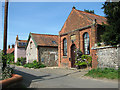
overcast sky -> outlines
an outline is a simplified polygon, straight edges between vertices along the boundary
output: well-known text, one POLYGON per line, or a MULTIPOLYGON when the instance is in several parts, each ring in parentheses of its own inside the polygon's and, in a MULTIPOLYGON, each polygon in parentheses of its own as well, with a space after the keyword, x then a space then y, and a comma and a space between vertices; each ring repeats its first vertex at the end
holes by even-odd
MULTIPOLYGON (((71 2, 43 2, 45 3, 41 2, 11 2, 9 3, 8 20, 8 45, 11 44, 9 45, 15 44, 16 35, 20 36, 19 37, 19 39, 23 39, 27 40, 30 32, 42 34, 53 34, 58 35, 58 34, 66 20, 71 11, 73 6, 77 7, 76 8, 76 9, 84 11, 84 9, 94 10, 95 14, 102 16, 105 16, 102 9, 101 10, 102 4, 102 2, 76 2, 78 3, 73 2, 69 3, 71 2)), ((2 26, 2 31, 0 31, 0 37, 2 41, 3 33, 3 28, 2 26)), ((4 48, 3 47, 3 43, 1 44, 0 45, 0 49, 4 48)), ((2 9, 4 15, 4 5, 1 6, 3 6, 2 9)), ((2 21, 4 19, 3 17, 2 21)), ((2 17, 4 16, 3 14, 2 17)))

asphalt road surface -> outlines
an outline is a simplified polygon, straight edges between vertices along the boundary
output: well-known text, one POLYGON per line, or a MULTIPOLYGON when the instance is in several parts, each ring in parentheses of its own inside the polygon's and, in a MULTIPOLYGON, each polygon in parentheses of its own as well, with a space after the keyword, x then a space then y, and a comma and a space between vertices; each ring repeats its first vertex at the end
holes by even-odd
POLYGON ((57 68, 51 69, 53 68, 47 68, 35 69, 31 69, 15 66, 15 73, 23 76, 23 80, 22 82, 26 87, 31 88, 118 88, 118 83, 117 81, 107 80, 101 80, 91 79, 83 77, 85 73, 87 73, 86 71, 72 70, 57 68))

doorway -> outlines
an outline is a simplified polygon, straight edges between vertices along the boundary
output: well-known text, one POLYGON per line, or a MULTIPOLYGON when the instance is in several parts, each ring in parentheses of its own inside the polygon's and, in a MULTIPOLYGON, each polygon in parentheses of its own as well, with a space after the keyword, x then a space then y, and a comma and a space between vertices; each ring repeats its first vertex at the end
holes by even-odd
POLYGON ((71 67, 74 68, 77 66, 73 64, 75 64, 75 51, 76 47, 74 43, 71 47, 71 67))

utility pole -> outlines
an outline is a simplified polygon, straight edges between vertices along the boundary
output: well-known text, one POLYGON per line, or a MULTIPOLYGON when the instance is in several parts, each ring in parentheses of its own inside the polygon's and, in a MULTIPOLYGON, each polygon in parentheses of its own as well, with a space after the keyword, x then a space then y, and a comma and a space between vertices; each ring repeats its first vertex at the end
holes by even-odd
POLYGON ((6 66, 6 62, 7 62, 5 57, 7 49, 7 28, 8 14, 8 0, 5 0, 5 4, 4 13, 4 35, 3 48, 3 70, 6 66))

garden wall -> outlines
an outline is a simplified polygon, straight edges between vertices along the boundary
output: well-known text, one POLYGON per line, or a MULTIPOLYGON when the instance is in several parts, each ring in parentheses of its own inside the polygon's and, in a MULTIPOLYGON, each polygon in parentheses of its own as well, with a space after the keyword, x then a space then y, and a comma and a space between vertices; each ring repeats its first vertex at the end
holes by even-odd
POLYGON ((98 59, 97 57, 98 64, 97 67, 102 68, 113 68, 118 69, 118 65, 120 65, 118 62, 120 61, 120 47, 116 47, 107 46, 103 47, 96 48, 97 54, 98 59))

